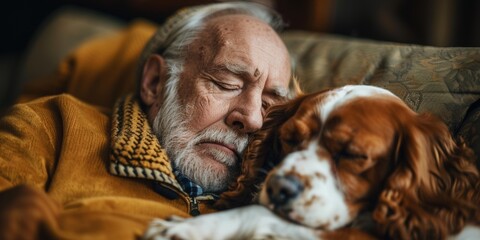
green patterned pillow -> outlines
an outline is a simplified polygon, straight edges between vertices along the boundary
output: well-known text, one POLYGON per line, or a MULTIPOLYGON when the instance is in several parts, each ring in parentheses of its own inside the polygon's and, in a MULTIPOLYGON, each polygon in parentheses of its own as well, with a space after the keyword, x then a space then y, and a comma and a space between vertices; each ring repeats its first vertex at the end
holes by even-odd
POLYGON ((390 90, 407 102, 411 108, 418 112, 430 111, 446 121, 452 132, 456 132, 460 126, 470 105, 480 99, 480 48, 441 48, 364 40, 309 32, 295 31, 286 31, 282 36, 295 62, 295 72, 303 88, 309 92, 329 87, 333 87, 348 84, 366 84, 379 86, 390 90))

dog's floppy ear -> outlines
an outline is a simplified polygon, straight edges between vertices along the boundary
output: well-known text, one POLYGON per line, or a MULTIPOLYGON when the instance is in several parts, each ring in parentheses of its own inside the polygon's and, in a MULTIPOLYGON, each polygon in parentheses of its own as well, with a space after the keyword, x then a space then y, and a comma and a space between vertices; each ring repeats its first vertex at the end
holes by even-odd
POLYGON ((467 221, 479 217, 480 190, 480 178, 471 149, 467 148, 464 143, 456 144, 452 138, 446 125, 439 120, 428 114, 415 115, 413 119, 400 124, 398 131, 397 145, 392 171, 379 197, 378 204, 374 210, 373 217, 378 224, 379 230, 381 235, 397 239, 445 239, 447 235, 460 231, 467 221))
POLYGON ((261 129, 254 134, 244 154, 241 172, 236 182, 233 183, 226 192, 222 193, 219 200, 215 203, 215 207, 221 209, 236 207, 250 204, 258 192, 261 184, 265 178, 268 171, 281 161, 281 148, 278 136, 278 130, 281 125, 291 117, 292 117, 305 97, 303 95, 289 102, 272 106, 268 111, 265 121, 261 129))

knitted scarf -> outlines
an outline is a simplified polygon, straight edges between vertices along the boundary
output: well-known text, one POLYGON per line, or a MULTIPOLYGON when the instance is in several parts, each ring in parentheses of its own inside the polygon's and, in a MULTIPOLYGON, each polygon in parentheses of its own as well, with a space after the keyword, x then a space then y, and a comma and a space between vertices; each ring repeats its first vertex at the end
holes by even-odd
POLYGON ((146 115, 142 109, 137 99, 134 95, 127 95, 116 102, 114 109, 112 123, 110 162, 109 173, 120 176, 139 178, 154 180, 160 183, 169 185, 183 192, 182 188, 176 179, 166 152, 160 145, 157 138, 153 133, 148 123, 146 115))

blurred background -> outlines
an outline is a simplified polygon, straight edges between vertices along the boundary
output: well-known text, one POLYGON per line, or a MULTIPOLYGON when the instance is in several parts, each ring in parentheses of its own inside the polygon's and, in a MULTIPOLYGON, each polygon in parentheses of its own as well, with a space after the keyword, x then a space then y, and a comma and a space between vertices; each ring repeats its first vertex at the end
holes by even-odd
MULTIPOLYGON (((282 14, 288 24, 288 29, 297 29, 344 35, 354 37, 413 44, 417 44, 444 47, 480 47, 480 1, 476 0, 254 0, 276 9, 282 14)), ((0 40, 0 92, 7 92, 12 90, 9 82, 18 76, 18 64, 35 35, 49 16, 57 10, 66 6, 76 6, 92 10, 125 22, 139 18, 143 18, 154 22, 161 23, 171 14, 182 7, 199 4, 217 2, 212 0, 15 0, 3 2, 0 12, 0 23, 2 32, 0 40)), ((0 107, 6 101, 0 98, 0 107)))
MULTIPOLYGON (((285 18, 290 25, 289 28, 311 30, 374 39, 439 46, 480 46, 480 1, 476 0, 256 0, 259 2, 277 9, 285 18)), ((99 11, 126 20, 142 17, 160 23, 170 14, 182 7, 198 4, 213 2, 219 2, 212 0, 15 0, 5 2, 1 8, 0 21, 2 32, 0 48, 1 53, 15 52, 23 49, 31 36, 46 17, 56 9, 65 5, 79 6, 99 11)))

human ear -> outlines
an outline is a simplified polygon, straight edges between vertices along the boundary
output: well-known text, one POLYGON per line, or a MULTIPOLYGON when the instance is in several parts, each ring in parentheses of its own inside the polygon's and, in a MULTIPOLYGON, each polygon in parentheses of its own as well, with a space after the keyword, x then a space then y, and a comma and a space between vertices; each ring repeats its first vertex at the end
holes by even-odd
POLYGON ((163 57, 157 54, 152 54, 147 60, 144 65, 140 85, 140 96, 143 102, 147 106, 152 106, 162 93, 162 91, 167 75, 166 65, 165 61, 163 57))

